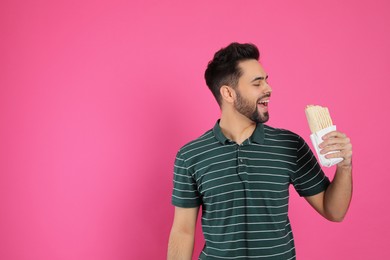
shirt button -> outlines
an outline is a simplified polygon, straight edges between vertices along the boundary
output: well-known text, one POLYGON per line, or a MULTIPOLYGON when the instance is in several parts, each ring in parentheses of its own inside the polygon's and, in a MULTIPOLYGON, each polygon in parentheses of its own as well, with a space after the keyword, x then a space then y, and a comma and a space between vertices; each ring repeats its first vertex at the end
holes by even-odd
POLYGON ((239 159, 240 162, 243 163, 243 159, 239 159))

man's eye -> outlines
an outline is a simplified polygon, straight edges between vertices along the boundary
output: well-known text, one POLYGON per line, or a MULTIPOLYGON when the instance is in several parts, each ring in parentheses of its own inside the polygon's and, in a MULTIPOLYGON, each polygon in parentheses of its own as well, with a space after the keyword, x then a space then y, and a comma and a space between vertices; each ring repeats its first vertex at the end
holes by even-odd
POLYGON ((254 84, 254 86, 260 86, 260 84, 254 84))

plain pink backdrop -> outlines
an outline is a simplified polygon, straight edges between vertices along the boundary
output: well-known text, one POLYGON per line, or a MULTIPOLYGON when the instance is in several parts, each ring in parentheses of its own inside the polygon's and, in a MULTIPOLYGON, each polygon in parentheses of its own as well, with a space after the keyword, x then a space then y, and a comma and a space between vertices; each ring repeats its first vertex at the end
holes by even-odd
MULTIPOLYGON (((351 137, 354 147, 354 195, 348 216, 343 223, 331 223, 324 220, 291 189, 290 216, 295 234, 298 259, 389 259, 389 196, 390 168, 385 155, 390 144, 388 135, 390 47, 390 2, 383 0, 337 1, 225 1, 153 1, 97 0, 91 1, 1 0, 0 8, 0 260, 85 260, 164 259, 173 215, 173 208, 170 203, 173 163, 177 150, 183 145, 212 127, 219 116, 219 110, 203 79, 204 69, 215 51, 233 41, 256 43, 260 49, 262 62, 268 72, 273 90, 270 125, 289 129, 301 135, 308 141, 309 131, 304 113, 306 104, 328 105, 336 126, 351 137)), ((202 246, 202 235, 199 227, 195 251, 197 256, 202 246)), ((332 167, 325 172, 331 177, 334 171, 332 167)))

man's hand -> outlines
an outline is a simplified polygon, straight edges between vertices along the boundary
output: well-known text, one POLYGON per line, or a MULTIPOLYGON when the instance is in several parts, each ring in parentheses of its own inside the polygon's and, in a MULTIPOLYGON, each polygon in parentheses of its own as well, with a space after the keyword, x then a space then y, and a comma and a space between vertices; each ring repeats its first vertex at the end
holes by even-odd
POLYGON ((337 169, 333 180, 326 191, 320 193, 313 196, 306 197, 307 201, 323 216, 329 220, 338 222, 343 220, 347 212, 352 196, 352 146, 349 138, 345 134, 338 131, 333 131, 323 136, 323 142, 319 145, 321 154, 327 154, 325 158, 343 158, 344 160, 337 164, 337 169))
POLYGON ((352 145, 349 138, 344 133, 337 131, 333 131, 323 136, 323 142, 319 146, 321 150, 320 153, 325 155, 326 158, 343 158, 344 160, 337 164, 338 167, 345 168, 351 168, 352 164, 352 145), (330 154, 326 154, 330 152, 330 154))

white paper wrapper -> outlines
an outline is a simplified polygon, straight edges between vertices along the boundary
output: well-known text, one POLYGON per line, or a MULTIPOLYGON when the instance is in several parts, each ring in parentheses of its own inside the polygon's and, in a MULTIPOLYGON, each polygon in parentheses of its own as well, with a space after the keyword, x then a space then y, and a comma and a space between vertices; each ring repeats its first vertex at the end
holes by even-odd
POLYGON ((336 127, 337 126, 333 125, 329 127, 328 127, 310 135, 310 138, 315 149, 319 160, 322 166, 329 167, 330 167, 342 161, 344 159, 342 158, 333 158, 329 159, 325 158, 325 154, 320 154, 319 143, 320 145, 323 141, 322 137, 326 134, 332 131, 336 131, 336 127))

